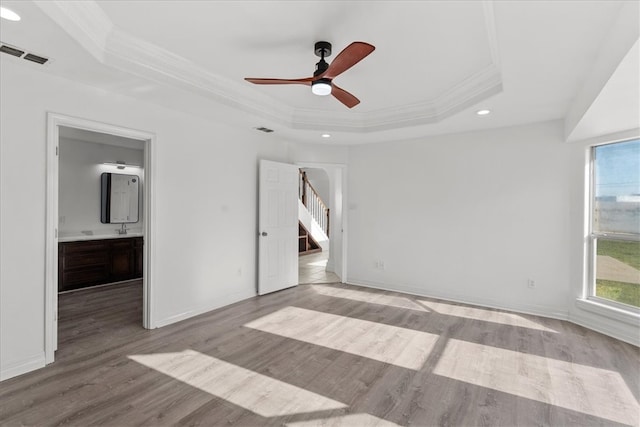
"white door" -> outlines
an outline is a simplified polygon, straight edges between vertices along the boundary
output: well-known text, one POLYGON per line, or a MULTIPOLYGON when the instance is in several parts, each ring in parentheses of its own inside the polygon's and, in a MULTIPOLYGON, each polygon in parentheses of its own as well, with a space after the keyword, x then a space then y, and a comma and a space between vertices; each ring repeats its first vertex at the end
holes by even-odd
POLYGON ((293 165, 264 160, 260 160, 259 171, 259 199, 258 230, 259 234, 258 293, 261 295, 298 285, 298 168, 293 165))

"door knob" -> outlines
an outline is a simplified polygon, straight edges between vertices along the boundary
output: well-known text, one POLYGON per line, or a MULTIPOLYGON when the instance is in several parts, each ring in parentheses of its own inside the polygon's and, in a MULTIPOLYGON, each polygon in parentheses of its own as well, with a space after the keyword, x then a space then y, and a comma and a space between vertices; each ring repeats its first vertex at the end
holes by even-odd
POLYGON ((268 233, 263 231, 261 234, 263 236, 268 236, 268 233))

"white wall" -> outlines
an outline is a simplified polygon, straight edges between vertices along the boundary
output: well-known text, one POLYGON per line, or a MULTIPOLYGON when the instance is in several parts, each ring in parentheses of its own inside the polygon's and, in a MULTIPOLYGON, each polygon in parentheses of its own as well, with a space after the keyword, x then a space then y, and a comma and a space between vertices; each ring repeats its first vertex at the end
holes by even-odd
MULTIPOLYGON (((257 158, 294 162, 306 166, 329 165, 332 183, 348 175, 348 238, 349 282, 572 319, 596 328, 609 320, 597 314, 579 312, 574 303, 582 290, 583 268, 584 147, 564 143, 562 123, 557 122, 480 132, 427 138, 419 141, 344 147, 286 145, 249 129, 233 129, 217 123, 73 83, 0 60, 0 358, 0 375, 3 379, 44 365, 45 145, 46 113, 50 111, 155 133, 155 259, 153 307, 159 326, 255 295, 257 158), (537 281, 535 290, 525 288, 529 277, 537 281), (375 261, 384 261, 384 270, 375 268, 375 261), (340 165, 347 162, 348 174, 340 165)), ((637 338, 637 326, 626 324, 608 333, 637 338)), ((343 194, 331 213, 338 214, 343 194)))
POLYGON ((349 152, 349 282, 548 315, 566 317, 569 293, 569 207, 571 190, 566 172, 570 149, 563 141, 562 122, 552 122, 538 125, 428 138, 417 141, 352 147, 349 152), (536 289, 527 289, 527 279, 535 279, 536 289), (384 262, 384 269, 376 268, 376 261, 384 262))
POLYGON ((570 320, 640 346, 637 320, 603 311, 587 310, 579 300, 584 297, 585 181, 587 143, 577 144, 564 142, 562 121, 493 130, 435 137, 416 141, 357 146, 349 148, 349 212, 348 282, 570 320), (536 281, 534 290, 527 287, 528 279, 536 281), (384 268, 375 267, 378 261, 384 262, 384 268))
POLYGON ((251 129, 233 129, 228 126, 88 87, 5 61, 0 62, 0 218, 0 374, 5 378, 42 366, 44 359, 45 164, 46 112, 53 112, 155 133, 155 224, 154 249, 155 265, 152 303, 157 324, 161 325, 255 295, 256 260, 257 158, 283 161, 287 160, 288 146, 251 129))
POLYGON ((144 161, 144 151, 130 148, 88 142, 65 138, 60 138, 59 145, 59 236, 80 235, 82 231, 90 231, 94 234, 113 234, 115 230, 120 228, 120 224, 101 224, 100 219, 100 196, 101 190, 100 177, 103 172, 136 175, 140 177, 139 194, 139 222, 127 224, 127 228, 142 232, 143 228, 143 214, 142 193, 144 189, 144 169, 135 168, 120 170, 113 166, 104 165, 105 162, 123 161, 128 164, 143 165, 144 161))

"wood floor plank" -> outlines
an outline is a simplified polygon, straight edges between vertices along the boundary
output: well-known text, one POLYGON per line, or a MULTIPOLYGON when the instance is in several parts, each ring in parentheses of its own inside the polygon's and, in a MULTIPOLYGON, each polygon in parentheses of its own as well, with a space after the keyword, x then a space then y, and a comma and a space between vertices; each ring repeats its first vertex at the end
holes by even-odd
POLYGON ((640 425, 640 349, 567 322, 337 284, 303 285, 269 295, 253 298, 151 332, 142 328, 142 283, 134 282, 60 295, 59 350, 52 366, 0 383, 0 426, 25 425, 123 426, 134 425, 204 425, 247 426, 376 425, 427 426, 640 425))

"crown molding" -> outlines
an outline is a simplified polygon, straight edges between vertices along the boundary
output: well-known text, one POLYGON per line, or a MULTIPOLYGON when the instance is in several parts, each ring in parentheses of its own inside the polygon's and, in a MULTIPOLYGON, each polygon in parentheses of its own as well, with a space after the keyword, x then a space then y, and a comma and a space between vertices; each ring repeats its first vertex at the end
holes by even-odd
POLYGON ((337 113, 307 109, 299 109, 294 112, 292 127, 297 129, 318 130, 327 130, 351 132, 371 132, 436 123, 502 91, 502 82, 500 71, 492 64, 470 76, 445 92, 432 101, 392 107, 364 113, 352 112, 343 112, 337 113))
POLYGON ((227 79, 210 72, 180 56, 154 44, 133 36, 114 26, 102 9, 92 0, 77 2, 55 1, 36 1, 37 6, 51 18, 100 63, 157 83, 171 85, 211 99, 216 102, 285 125, 290 125, 293 109, 266 96, 253 91, 244 84, 227 79))
POLYGON ((288 122, 287 117, 291 117, 292 109, 250 89, 246 84, 233 81, 210 72, 186 59, 152 43, 132 36, 122 31, 118 30, 112 32, 107 41, 105 52, 105 64, 156 82, 176 86, 212 100, 224 105, 286 125, 288 122))
POLYGON ((215 74, 182 57, 159 46, 131 35, 115 26, 97 3, 92 0, 74 2, 56 1, 36 1, 37 5, 97 60, 103 64, 157 83, 177 87, 221 104, 293 129, 300 129, 365 133, 436 123, 502 91, 502 82, 492 0, 483 0, 484 22, 490 54, 487 65, 433 99, 418 103, 396 106, 367 112, 349 111, 334 112, 310 109, 296 109, 254 90, 243 82, 234 81, 215 74))
POLYGON ((34 2, 41 10, 51 18, 87 51, 99 61, 104 63, 104 54, 109 36, 114 29, 112 22, 100 7, 93 1, 72 2, 59 0, 39 0, 34 2))

